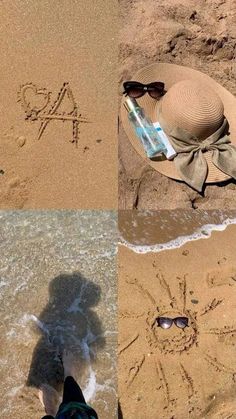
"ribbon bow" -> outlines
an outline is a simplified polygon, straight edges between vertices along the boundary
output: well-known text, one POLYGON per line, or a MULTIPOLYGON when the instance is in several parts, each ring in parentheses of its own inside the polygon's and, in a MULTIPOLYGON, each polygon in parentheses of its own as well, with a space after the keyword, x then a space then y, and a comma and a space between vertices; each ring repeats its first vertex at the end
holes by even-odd
POLYGON ((167 125, 163 119, 160 110, 158 119, 161 126, 169 138, 177 154, 174 160, 177 169, 181 177, 185 182, 196 190, 201 192, 207 177, 208 169, 207 161, 204 156, 204 152, 211 151, 212 153, 212 162, 221 171, 236 179, 236 147, 231 144, 230 137, 227 133, 228 129, 228 122, 225 117, 222 124, 217 131, 203 141, 201 141, 184 130, 179 128, 172 129, 167 125))

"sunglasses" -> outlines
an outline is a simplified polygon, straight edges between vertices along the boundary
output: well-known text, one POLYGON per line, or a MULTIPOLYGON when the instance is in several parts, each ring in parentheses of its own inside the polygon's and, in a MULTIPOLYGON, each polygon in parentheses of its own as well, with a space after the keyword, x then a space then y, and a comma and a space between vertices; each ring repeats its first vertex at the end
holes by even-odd
POLYGON ((123 83, 124 90, 123 94, 125 94, 133 98, 138 98, 142 97, 145 93, 148 93, 153 99, 157 99, 161 97, 165 93, 164 88, 165 86, 163 82, 154 82, 147 84, 143 84, 139 82, 133 81, 128 81, 123 83))
POLYGON ((188 318, 186 317, 178 317, 171 319, 173 318, 163 317, 158 317, 157 320, 158 326, 164 329, 169 329, 173 324, 173 323, 179 328, 183 329, 186 327, 188 327, 188 318))

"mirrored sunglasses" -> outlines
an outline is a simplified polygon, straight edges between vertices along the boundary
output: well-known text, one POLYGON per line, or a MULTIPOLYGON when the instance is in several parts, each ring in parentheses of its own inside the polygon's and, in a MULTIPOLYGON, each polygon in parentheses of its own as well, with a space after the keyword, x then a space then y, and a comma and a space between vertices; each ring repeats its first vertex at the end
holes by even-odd
POLYGON ((173 324, 173 323, 179 328, 183 329, 186 327, 188 327, 188 323, 189 319, 186 317, 179 317, 173 318, 163 317, 159 317, 158 316, 157 321, 158 326, 164 329, 169 329, 173 324))

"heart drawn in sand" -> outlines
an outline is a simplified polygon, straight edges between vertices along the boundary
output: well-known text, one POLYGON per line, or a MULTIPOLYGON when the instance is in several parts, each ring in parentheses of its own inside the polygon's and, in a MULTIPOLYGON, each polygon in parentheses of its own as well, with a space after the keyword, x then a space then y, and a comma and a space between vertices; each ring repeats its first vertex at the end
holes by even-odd
POLYGON ((28 84, 24 85, 23 85, 20 90, 19 95, 19 100, 21 103, 26 113, 33 112, 39 113, 40 112, 44 109, 46 108, 50 101, 50 98, 51 92, 47 91, 47 89, 43 88, 37 88, 37 86, 31 83, 28 84))

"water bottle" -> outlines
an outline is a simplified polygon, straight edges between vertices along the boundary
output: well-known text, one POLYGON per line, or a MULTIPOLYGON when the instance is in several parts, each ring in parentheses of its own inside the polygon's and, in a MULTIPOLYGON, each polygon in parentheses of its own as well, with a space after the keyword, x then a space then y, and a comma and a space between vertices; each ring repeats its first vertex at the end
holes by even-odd
POLYGON ((152 122, 145 114, 143 109, 138 105, 137 101, 133 98, 128 97, 124 103, 125 108, 128 112, 128 116, 129 120, 133 127, 137 136, 141 142, 146 153, 147 157, 152 158, 158 155, 167 153, 167 149, 163 143, 159 138, 158 133, 154 126, 152 122))

